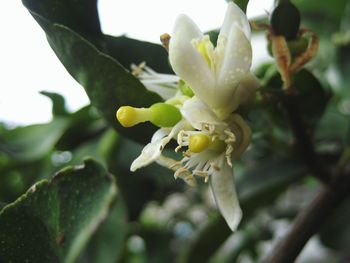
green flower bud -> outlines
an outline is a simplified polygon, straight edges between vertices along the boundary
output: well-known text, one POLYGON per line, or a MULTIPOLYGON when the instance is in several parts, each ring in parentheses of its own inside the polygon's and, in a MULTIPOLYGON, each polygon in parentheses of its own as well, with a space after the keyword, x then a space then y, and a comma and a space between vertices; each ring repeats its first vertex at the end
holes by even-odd
POLYGON ((273 30, 276 35, 282 35, 288 40, 295 39, 299 30, 300 22, 301 18, 300 13, 296 6, 289 2, 283 2, 278 5, 274 10, 271 16, 270 21, 273 30))

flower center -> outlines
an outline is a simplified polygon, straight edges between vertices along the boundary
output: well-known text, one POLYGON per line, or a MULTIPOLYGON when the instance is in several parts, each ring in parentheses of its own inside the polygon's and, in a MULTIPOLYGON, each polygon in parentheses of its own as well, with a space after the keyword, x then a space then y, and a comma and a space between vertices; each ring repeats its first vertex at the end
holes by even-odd
POLYGON ((217 136, 213 136, 203 133, 196 131, 181 131, 178 136, 178 140, 179 146, 178 146, 176 151, 180 149, 183 146, 188 146, 189 152, 194 153, 198 153, 202 152, 207 149, 219 154, 223 153, 226 150, 227 146, 227 142, 218 138, 217 136))
POLYGON ((191 135, 189 139, 189 143, 188 147, 191 152, 197 153, 201 152, 207 148, 209 144, 210 141, 208 136, 204 134, 194 134, 196 135, 191 135))

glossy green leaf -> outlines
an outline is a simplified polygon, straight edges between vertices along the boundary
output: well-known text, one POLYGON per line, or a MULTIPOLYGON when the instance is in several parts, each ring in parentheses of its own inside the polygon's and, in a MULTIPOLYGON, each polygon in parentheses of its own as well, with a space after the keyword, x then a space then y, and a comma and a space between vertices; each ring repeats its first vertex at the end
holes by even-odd
POLYGON ((328 1, 308 0, 309 1, 297 0, 293 0, 293 3, 301 10, 302 14, 302 18, 306 17, 311 16, 315 18, 317 14, 323 14, 322 17, 317 18, 320 19, 319 20, 323 19, 326 23, 327 22, 331 23, 332 20, 336 20, 338 23, 345 9, 345 7, 348 1, 346 0, 340 0, 332 2, 328 1), (327 12, 324 11, 327 10, 327 12))
MULTIPOLYGON (((323 87, 321 83, 310 71, 303 69, 293 76, 293 85, 296 94, 290 95, 286 95, 286 99, 293 102, 293 104, 309 127, 314 127, 323 113, 327 105, 330 95, 323 87)), ((272 94, 278 92, 281 94, 282 82, 280 75, 274 67, 270 67, 265 73, 263 81, 263 89, 264 89, 272 94)), ((279 103, 278 97, 276 97, 274 102, 267 103, 268 109, 273 119, 276 123, 283 124, 287 127, 287 121, 283 113, 283 109, 279 103)))
POLYGON ((67 119, 63 118, 55 118, 52 122, 45 124, 30 125, 30 126, 16 128, 12 130, 8 130, 0 134, 0 149, 6 153, 13 158, 22 161, 30 161, 37 160, 43 157, 51 151, 57 142, 64 132, 68 124, 67 119))
POLYGON ((111 209, 110 213, 105 221, 101 225, 98 230, 90 241, 88 246, 85 252, 78 262, 81 263, 114 263, 119 261, 123 254, 123 250, 125 249, 125 244, 128 232, 129 232, 129 227, 127 224, 127 220, 126 209, 123 200, 119 197, 111 209))
POLYGON ((46 157, 42 159, 37 161, 25 162, 17 161, 10 158, 8 163, 0 165, 0 201, 12 202, 16 199, 28 189, 34 182, 42 177, 46 170, 47 163, 50 163, 50 158, 46 157))
MULTIPOLYGON (((94 42, 100 37, 102 37, 102 33, 100 28, 100 24, 98 16, 97 4, 97 0, 47 0, 43 1, 33 0, 22 0, 23 4, 33 13, 38 14, 44 16, 48 20, 54 23, 65 25, 70 28, 76 32, 78 32, 83 36, 94 42)), ((38 20, 39 24, 42 21, 38 20)))
POLYGON ((55 32, 50 35, 49 40, 57 55, 67 69, 85 89, 92 103, 100 112, 109 125, 115 128, 128 137, 134 138, 141 142, 147 142, 154 131, 149 124, 141 124, 133 128, 125 129, 118 122, 115 117, 116 111, 120 106, 127 105, 131 105, 136 107, 149 106, 161 100, 159 96, 151 92, 147 91, 139 81, 122 67, 117 61, 105 54, 98 51, 94 46, 66 27, 55 25, 51 29, 55 32))
MULTIPOLYGON (((137 107, 142 107, 149 106, 162 100, 157 94, 147 91, 145 87, 129 72, 103 49, 106 49, 107 44, 95 45, 88 41, 80 31, 76 32, 67 26, 64 20, 55 17, 48 16, 45 10, 39 14, 35 12, 39 10, 33 10, 31 5, 24 1, 27 7, 46 33, 49 42, 58 57, 71 75, 83 86, 89 97, 93 106, 95 106, 109 125, 115 128, 128 137, 143 143, 147 142, 154 131, 153 126, 146 124, 141 124, 133 128, 126 129, 121 127, 115 117, 116 110, 121 106, 126 105, 131 105, 137 107), (58 21, 65 25, 56 24, 58 21)), ((49 6, 51 2, 44 2, 49 6)))
POLYGON ((244 12, 246 12, 247 6, 249 2, 249 0, 225 0, 228 2, 232 1, 240 7, 243 11, 244 12))
POLYGON ((68 263, 76 261, 92 235, 107 216, 111 205, 116 195, 116 187, 113 179, 98 163, 88 159, 83 166, 74 168, 67 168, 58 173, 51 181, 43 180, 31 187, 26 194, 22 196, 16 201, 1 210, 0 215, 0 262, 34 262, 38 263, 57 262, 63 262, 68 263))
POLYGON ((56 148, 59 150, 73 150, 81 144, 93 139, 97 137, 106 129, 106 125, 101 117, 97 114, 96 109, 89 105, 82 108, 75 112, 70 114, 67 118, 69 122, 68 126, 64 133, 56 144, 56 148))
POLYGON ((337 45, 336 56, 336 64, 339 75, 341 79, 341 86, 338 92, 340 99, 344 99, 349 100, 350 98, 350 89, 348 88, 348 84, 350 80, 349 71, 350 73, 350 42, 349 37, 350 15, 350 3, 348 3, 341 21, 340 32, 335 36, 333 38, 337 45))
POLYGON ((321 229, 320 234, 320 238, 322 243, 328 247, 339 251, 348 256, 350 256, 350 228, 348 222, 350 215, 350 199, 342 203, 337 209, 330 217, 321 229))
POLYGON ((52 105, 52 112, 53 116, 64 116, 68 114, 67 110, 65 106, 65 100, 63 96, 59 94, 51 92, 45 91, 41 91, 40 93, 45 96, 51 99, 52 105))
POLYGON ((105 35, 104 40, 108 54, 114 58, 128 70, 133 63, 137 65, 142 62, 146 62, 146 65, 150 67, 154 70, 158 72, 167 73, 172 73, 172 71, 168 59, 168 55, 166 50, 162 46, 152 43, 128 38, 124 36, 116 37, 105 35))
POLYGON ((315 138, 320 141, 334 141, 338 142, 342 147, 350 142, 349 130, 350 132, 350 121, 349 117, 339 112, 339 109, 332 103, 327 109, 325 113, 320 121, 315 134, 315 138))

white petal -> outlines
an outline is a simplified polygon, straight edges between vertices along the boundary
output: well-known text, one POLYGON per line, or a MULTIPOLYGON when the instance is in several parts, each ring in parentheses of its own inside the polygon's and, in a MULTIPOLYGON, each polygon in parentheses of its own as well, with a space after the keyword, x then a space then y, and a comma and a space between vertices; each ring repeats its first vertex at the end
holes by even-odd
POLYGON ((229 34, 231 29, 232 25, 236 25, 237 26, 244 32, 246 37, 250 40, 250 37, 251 31, 249 22, 246 15, 244 13, 237 5, 232 2, 231 1, 228 5, 223 24, 220 31, 220 35, 228 37, 229 34))
POLYGON ((220 93, 222 96, 225 95, 225 90, 227 94, 235 88, 235 87, 249 71, 251 66, 252 56, 252 50, 250 42, 244 34, 242 30, 237 27, 234 24, 231 28, 230 33, 227 39, 225 46, 222 62, 220 66, 220 70, 218 78, 218 89, 220 89, 220 93))
POLYGON ((250 73, 248 73, 240 82, 234 94, 234 99, 233 104, 235 105, 233 109, 233 110, 237 109, 239 105, 243 104, 249 101, 253 98, 255 93, 260 86, 260 82, 259 81, 254 74, 250 73))
MULTIPOLYGON (((225 45, 223 57, 218 78, 218 88, 217 94, 219 95, 217 99, 217 103, 221 103, 224 108, 227 104, 232 103, 232 97, 238 84, 246 75, 249 71, 251 65, 252 59, 252 51, 251 46, 249 40, 245 36, 242 30, 241 30, 236 26, 232 26, 230 34, 225 45)), ((215 105, 215 109, 219 106, 215 105)))
POLYGON ((169 138, 170 129, 160 129, 156 132, 155 132, 152 138, 152 141, 145 146, 142 151, 138 158, 134 160, 131 166, 130 171, 134 171, 151 163, 155 161, 160 155, 164 146, 170 141, 171 137, 169 138))
POLYGON ((251 141, 251 135, 252 133, 250 128, 246 122, 244 120, 239 114, 233 114, 226 120, 235 136, 236 136, 236 140, 234 146, 234 150, 232 154, 232 158, 235 158, 241 155, 246 149, 249 145, 251 141))
POLYGON ((214 85, 214 77, 207 63, 200 53, 194 47, 192 43, 192 39, 198 39, 203 37, 202 33, 190 18, 184 15, 180 15, 176 21, 169 45, 169 58, 171 66, 176 74, 190 85, 196 94, 205 97, 209 91, 213 89, 214 85))
POLYGON ((167 100, 175 96, 175 95, 178 90, 176 88, 168 86, 155 84, 154 83, 150 84, 148 84, 141 80, 141 81, 148 90, 156 93, 165 100, 167 100))
POLYGON ((209 106, 204 103, 196 97, 193 97, 185 102, 180 110, 183 116, 191 125, 193 127, 198 130, 202 130, 202 124, 211 124, 217 126, 225 126, 225 123, 221 121, 209 107, 209 106))
POLYGON ((144 147, 141 153, 138 158, 134 160, 131 166, 130 171, 134 171, 140 168, 148 165, 158 159, 167 143, 186 125, 186 121, 182 120, 175 125, 172 129, 166 128, 159 129, 153 136, 151 142, 144 147))
POLYGON ((214 172, 210 177, 210 185, 217 205, 221 213, 231 230, 235 231, 242 218, 242 213, 237 197, 234 185, 233 171, 231 167, 225 162, 220 167, 220 171, 214 172))

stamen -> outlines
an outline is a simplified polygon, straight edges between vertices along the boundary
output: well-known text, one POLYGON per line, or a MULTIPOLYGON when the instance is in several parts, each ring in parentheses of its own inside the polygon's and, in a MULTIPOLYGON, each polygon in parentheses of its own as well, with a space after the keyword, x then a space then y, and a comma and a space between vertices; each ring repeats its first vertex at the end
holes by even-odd
POLYGON ((188 158, 191 157, 192 154, 191 153, 188 149, 187 151, 183 152, 183 156, 188 157, 188 158))
POLYGON ((133 64, 131 65, 132 73, 135 77, 137 77, 141 75, 142 75, 143 71, 144 70, 146 66, 146 62, 144 61, 142 62, 138 65, 133 64))
POLYGON ((168 169, 175 169, 177 167, 181 167, 182 163, 179 161, 177 162, 176 162, 168 167, 170 168, 168 169))
POLYGON ((220 167, 216 164, 214 163, 213 162, 211 166, 217 171, 220 171, 220 167))
POLYGON ((160 40, 162 44, 163 47, 168 51, 169 51, 169 45, 171 36, 167 33, 165 33, 160 36, 160 40))
POLYGON ((204 177, 204 182, 207 183, 209 178, 209 176, 208 172, 206 172, 198 170, 194 170, 193 173, 195 175, 202 177, 204 177))
POLYGON ((175 152, 178 152, 182 147, 183 146, 179 145, 175 148, 175 152))
POLYGON ((232 161, 231 160, 231 156, 224 156, 226 157, 226 161, 229 166, 232 167, 233 167, 232 161))
POLYGON ((181 178, 181 175, 184 174, 189 173, 189 172, 186 168, 182 167, 180 168, 174 173, 174 177, 176 178, 178 178, 176 177, 181 178))

